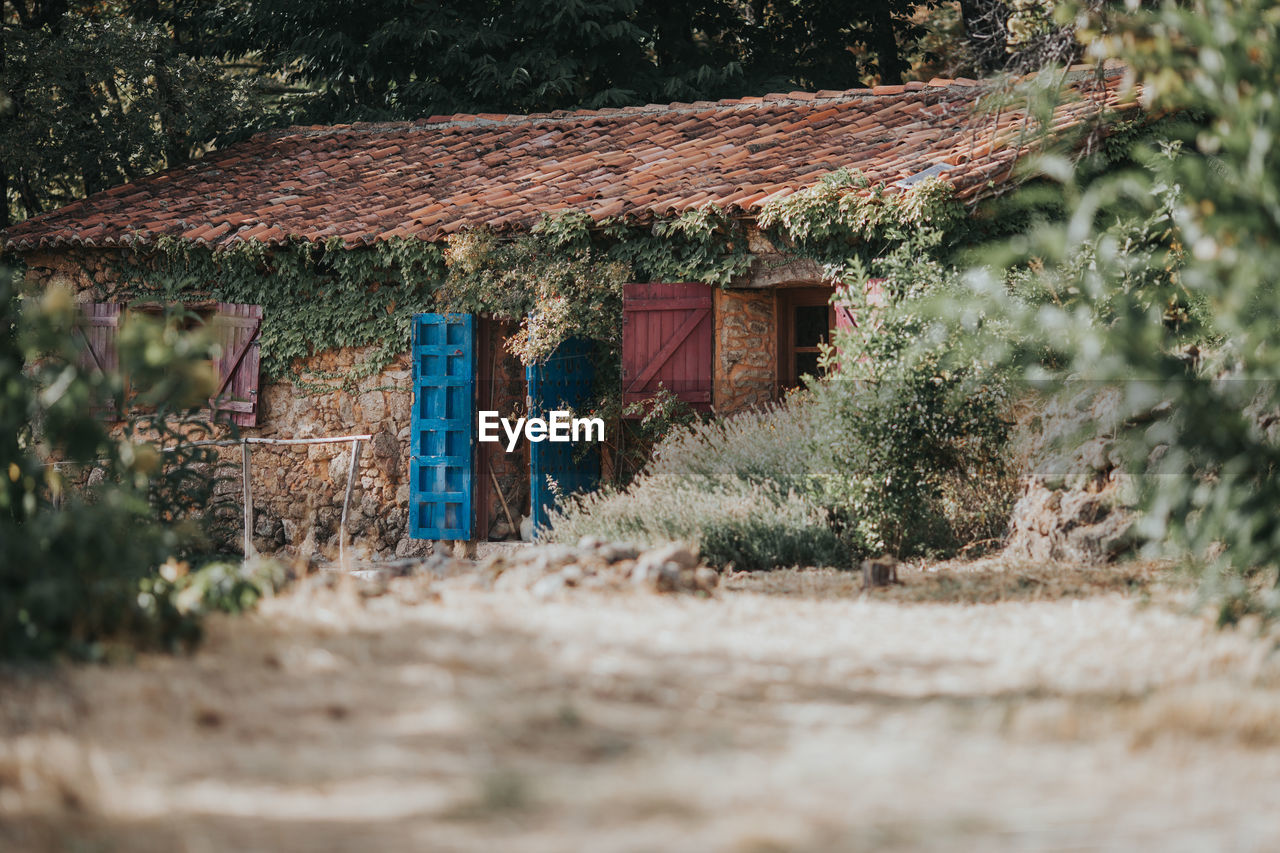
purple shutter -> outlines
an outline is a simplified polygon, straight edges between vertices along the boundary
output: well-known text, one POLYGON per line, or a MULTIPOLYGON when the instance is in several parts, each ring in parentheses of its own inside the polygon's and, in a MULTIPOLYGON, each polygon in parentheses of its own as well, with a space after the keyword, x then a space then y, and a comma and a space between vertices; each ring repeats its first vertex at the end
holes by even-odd
POLYGON ((255 426, 257 420, 259 380, 259 339, 262 314, 261 305, 218 303, 216 313, 210 322, 221 348, 217 368, 219 384, 216 392, 209 402, 217 417, 224 414, 233 422, 241 426, 255 426))

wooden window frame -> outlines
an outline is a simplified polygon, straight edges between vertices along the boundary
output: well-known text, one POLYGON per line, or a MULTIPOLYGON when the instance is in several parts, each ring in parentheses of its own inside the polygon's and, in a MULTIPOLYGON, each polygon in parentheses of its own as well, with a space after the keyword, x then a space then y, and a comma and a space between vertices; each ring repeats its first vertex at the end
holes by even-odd
POLYGON ((828 334, 825 342, 829 344, 836 327, 836 312, 831 303, 835 290, 834 286, 807 285, 779 288, 775 292, 775 313, 777 332, 777 391, 780 398, 786 391, 799 386, 796 361, 796 353, 808 353, 821 352, 819 347, 796 348, 794 344, 794 309, 801 307, 826 306, 828 310, 828 334))

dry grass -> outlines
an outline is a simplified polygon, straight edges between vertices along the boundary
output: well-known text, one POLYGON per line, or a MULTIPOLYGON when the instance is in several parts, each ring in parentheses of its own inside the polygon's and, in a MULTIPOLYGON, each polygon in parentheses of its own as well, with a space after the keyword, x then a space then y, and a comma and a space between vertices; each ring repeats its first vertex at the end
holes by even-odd
MULTIPOLYGON (((1148 599, 1153 596, 1167 597, 1194 588, 1194 580, 1164 563, 1146 561, 1100 566, 1027 564, 995 558, 971 562, 917 563, 899 566, 899 584, 867 592, 876 599, 901 603, 990 604, 1013 601, 1047 601, 1082 598, 1115 593, 1148 599)), ((726 578, 725 587, 737 591, 792 597, 823 598, 845 598, 863 595, 861 573, 828 569, 789 569, 765 573, 736 573, 726 578)))
POLYGON ((1186 849, 1270 850, 1280 845, 1280 814, 1255 806, 1280 796, 1280 676, 1271 641, 1252 632, 1216 632, 1205 617, 1185 615, 1180 582, 1156 566, 1052 570, 987 563, 909 568, 903 586, 862 596, 851 573, 799 571, 731 577, 716 598, 577 593, 543 603, 524 593, 395 584, 391 595, 364 600, 349 589, 300 591, 268 602, 256 616, 214 619, 207 644, 189 660, 147 655, 129 667, 0 672, 0 850, 158 851, 403 849, 548 851, 1186 849))

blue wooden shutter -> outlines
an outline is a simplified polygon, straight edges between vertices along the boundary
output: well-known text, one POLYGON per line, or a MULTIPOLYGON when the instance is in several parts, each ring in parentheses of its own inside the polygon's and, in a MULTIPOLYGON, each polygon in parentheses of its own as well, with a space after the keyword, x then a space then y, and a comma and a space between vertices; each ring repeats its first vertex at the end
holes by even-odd
MULTIPOLYGON (((593 399, 595 348, 590 340, 570 339, 562 344, 546 362, 525 368, 531 402, 529 416, 546 417, 552 410, 572 410, 576 416, 584 416, 593 399)), ((536 532, 546 526, 549 512, 556 502, 550 481, 555 481, 557 490, 566 495, 596 488, 600 474, 599 444, 595 442, 552 442, 546 440, 531 444, 531 517, 536 532)))
POLYGON ((410 536, 421 539, 468 539, 472 538, 474 421, 474 317, 463 314, 415 314, 412 330, 414 404, 412 420, 411 461, 410 536))

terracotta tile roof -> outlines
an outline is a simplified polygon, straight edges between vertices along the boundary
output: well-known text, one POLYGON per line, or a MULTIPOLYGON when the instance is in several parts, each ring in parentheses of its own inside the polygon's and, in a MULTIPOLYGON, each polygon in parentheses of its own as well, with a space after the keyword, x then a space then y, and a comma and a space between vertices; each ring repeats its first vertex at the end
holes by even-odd
MULTIPOLYGON (((5 248, 21 251, 40 247, 145 245, 164 235, 218 245, 250 240, 274 243, 293 238, 321 241, 338 237, 349 247, 395 236, 435 239, 461 228, 484 225, 501 229, 527 227, 547 212, 577 208, 598 219, 622 215, 642 220, 712 204, 749 216, 765 202, 814 184, 822 175, 842 167, 860 170, 874 182, 892 183, 942 163, 939 174, 969 200, 990 192, 989 180, 1003 182, 1024 138, 1025 110, 979 115, 973 108, 988 88, 974 80, 939 80, 840 92, 792 93, 718 101, 525 116, 437 116, 411 123, 301 127, 261 134, 192 163, 119 186, 13 226, 4 235, 5 248)), ((1053 125, 1060 130, 1095 116, 1101 105, 1124 109, 1135 106, 1124 94, 1121 69, 1113 69, 1097 87, 1092 73, 1077 69, 1075 87, 1084 97, 1059 107, 1053 125)))

